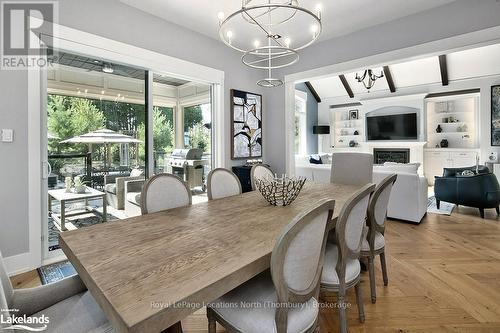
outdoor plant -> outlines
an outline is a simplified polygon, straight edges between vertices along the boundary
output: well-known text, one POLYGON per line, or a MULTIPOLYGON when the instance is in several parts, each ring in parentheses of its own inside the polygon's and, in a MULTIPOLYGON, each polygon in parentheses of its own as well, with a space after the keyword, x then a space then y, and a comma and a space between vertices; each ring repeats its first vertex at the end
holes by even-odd
POLYGON ((80 176, 76 176, 74 179, 74 182, 75 192, 80 193, 86 192, 85 191, 85 184, 86 182, 82 180, 80 176))

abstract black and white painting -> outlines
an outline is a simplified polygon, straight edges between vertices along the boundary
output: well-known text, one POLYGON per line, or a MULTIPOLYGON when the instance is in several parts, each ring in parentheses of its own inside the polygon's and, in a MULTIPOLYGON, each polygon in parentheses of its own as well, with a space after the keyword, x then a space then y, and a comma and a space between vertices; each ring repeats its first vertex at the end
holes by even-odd
POLYGON ((262 157, 262 95, 236 90, 231 90, 231 105, 232 127, 232 159, 236 159, 255 158, 262 157))
POLYGON ((500 85, 491 87, 491 146, 500 146, 500 85))

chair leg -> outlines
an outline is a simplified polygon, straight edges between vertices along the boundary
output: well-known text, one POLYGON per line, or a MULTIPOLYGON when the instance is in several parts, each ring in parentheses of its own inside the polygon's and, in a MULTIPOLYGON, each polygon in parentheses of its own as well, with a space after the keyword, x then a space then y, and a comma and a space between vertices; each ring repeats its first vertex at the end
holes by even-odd
POLYGON ((208 328, 208 333, 216 333, 216 321, 211 309, 207 307, 208 328))
POLYGON ((374 263, 374 259, 371 255, 369 258, 368 256, 368 266, 370 282, 371 297, 371 301, 374 305, 376 302, 376 286, 375 282, 374 263))
POLYGON ((358 308, 359 317, 359 321, 364 324, 365 320, 364 306, 361 288, 361 284, 362 283, 358 282, 355 287, 356 296, 358 308))
POLYGON ((479 208, 481 218, 485 219, 484 218, 484 208, 479 208))
POLYGON ((436 199, 436 205, 437 209, 440 209, 440 200, 436 199))
POLYGON ((500 206, 497 206, 496 209, 497 215, 500 215, 500 206))
POLYGON ((346 308, 345 301, 345 290, 339 290, 338 295, 338 301, 339 317, 340 333, 348 333, 347 328, 346 308))
POLYGON ((386 263, 385 252, 381 252, 380 255, 381 267, 383 276, 384 286, 387 286, 388 284, 388 277, 386 263))

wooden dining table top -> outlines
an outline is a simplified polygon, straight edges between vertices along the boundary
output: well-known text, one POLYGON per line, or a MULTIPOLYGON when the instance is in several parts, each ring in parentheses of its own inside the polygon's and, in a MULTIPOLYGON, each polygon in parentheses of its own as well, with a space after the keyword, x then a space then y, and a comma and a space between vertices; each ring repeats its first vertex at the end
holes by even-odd
POLYGON ((347 199, 358 190, 359 186, 332 184, 321 184, 306 182, 297 199, 289 206, 272 206, 257 191, 146 215, 104 223, 60 234, 60 245, 87 287, 110 321, 116 332, 161 332, 215 299, 269 268, 271 252, 282 229, 296 216, 322 199, 336 199, 334 221, 347 199))

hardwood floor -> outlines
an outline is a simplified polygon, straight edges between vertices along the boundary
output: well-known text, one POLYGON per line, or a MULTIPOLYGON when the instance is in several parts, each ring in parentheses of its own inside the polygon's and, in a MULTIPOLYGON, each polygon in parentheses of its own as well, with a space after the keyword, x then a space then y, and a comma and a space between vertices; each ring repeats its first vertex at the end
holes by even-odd
MULTIPOLYGON (((348 311, 349 333, 383 332, 416 333, 442 332, 471 333, 500 333, 500 219, 494 210, 487 210, 484 220, 479 217, 479 212, 475 209, 460 207, 450 216, 428 214, 419 226, 397 221, 389 221, 386 228, 389 286, 384 288, 380 268, 380 262, 376 260, 377 304, 371 304, 370 299, 368 273, 363 271, 362 278, 366 320, 364 324, 360 324, 357 319, 357 309, 353 290, 348 293, 348 301, 353 303, 348 311)), ((207 332, 207 322, 204 310, 200 310, 183 321, 184 333, 198 333, 207 332)), ((338 313, 331 309, 322 309, 320 323, 321 333, 331 333, 338 332, 338 313)), ((31 272, 12 278, 17 287, 29 287, 40 283, 36 273, 31 272)), ((322 295, 322 302, 335 301, 335 295, 322 295)), ((221 327, 217 332, 225 332, 221 327)))

